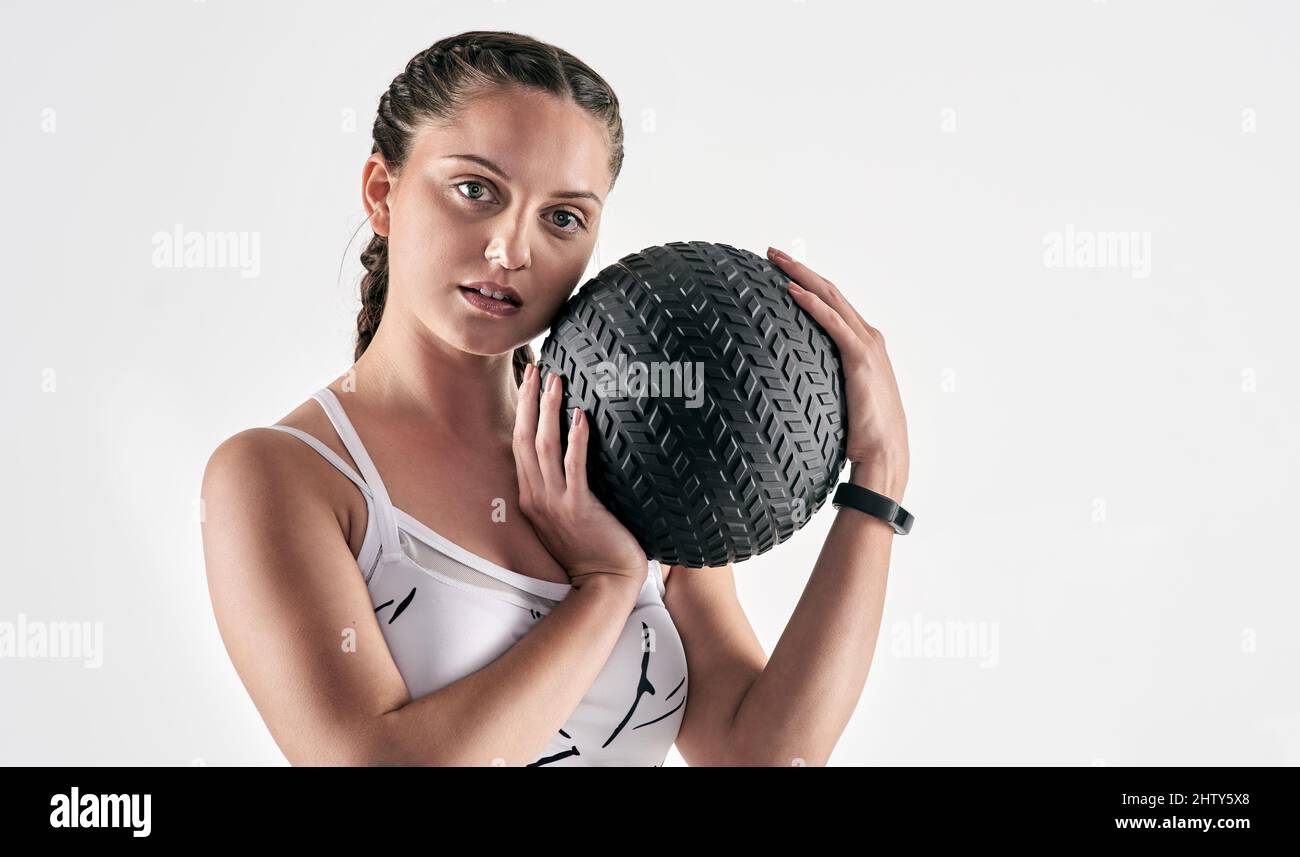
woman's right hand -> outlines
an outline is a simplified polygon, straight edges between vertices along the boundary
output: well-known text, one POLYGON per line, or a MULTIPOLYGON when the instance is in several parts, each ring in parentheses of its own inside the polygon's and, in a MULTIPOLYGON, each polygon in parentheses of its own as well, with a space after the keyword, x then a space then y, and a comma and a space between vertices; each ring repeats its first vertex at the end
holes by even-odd
POLYGON ((648 559, 637 540, 589 489, 586 464, 589 432, 586 414, 575 408, 568 439, 568 449, 561 462, 559 435, 559 415, 563 381, 552 372, 539 399, 540 375, 537 365, 528 364, 520 387, 513 436, 513 448, 520 493, 519 506, 546 548, 566 571, 575 588, 604 576, 640 590, 648 574, 648 559))

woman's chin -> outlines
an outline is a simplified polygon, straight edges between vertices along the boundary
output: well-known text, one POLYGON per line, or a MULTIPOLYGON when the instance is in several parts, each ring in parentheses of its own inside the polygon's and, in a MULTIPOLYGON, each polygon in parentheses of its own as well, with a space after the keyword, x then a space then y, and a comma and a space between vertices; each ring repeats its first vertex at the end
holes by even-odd
POLYGON ((511 355, 517 346, 512 344, 513 340, 500 336, 466 336, 463 331, 459 336, 449 340, 449 344, 462 352, 473 355, 485 357, 511 355))

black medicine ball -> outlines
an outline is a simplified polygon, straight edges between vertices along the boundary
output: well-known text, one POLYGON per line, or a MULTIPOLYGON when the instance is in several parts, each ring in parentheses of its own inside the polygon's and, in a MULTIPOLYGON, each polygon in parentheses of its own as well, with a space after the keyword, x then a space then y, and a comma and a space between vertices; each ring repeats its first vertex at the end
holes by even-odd
POLYGON ((695 241, 655 246, 623 257, 582 286, 559 311, 538 358, 539 369, 563 376, 566 402, 561 415, 561 437, 566 440, 573 407, 580 407, 589 418, 588 476, 592 491, 638 540, 652 560, 694 568, 742 561, 788 539, 819 509, 834 488, 845 460, 845 409, 840 357, 832 338, 788 295, 786 275, 762 256, 726 245, 695 241))

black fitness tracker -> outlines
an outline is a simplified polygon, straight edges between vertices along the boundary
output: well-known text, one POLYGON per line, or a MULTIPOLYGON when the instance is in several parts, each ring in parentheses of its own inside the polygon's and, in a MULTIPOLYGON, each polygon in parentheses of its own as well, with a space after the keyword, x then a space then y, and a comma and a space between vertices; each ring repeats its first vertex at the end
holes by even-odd
POLYGON ((908 534, 914 521, 914 516, 894 501, 883 495, 851 482, 843 482, 838 487, 832 499, 832 505, 836 508, 847 506, 884 521, 889 524, 897 534, 904 535, 908 534))

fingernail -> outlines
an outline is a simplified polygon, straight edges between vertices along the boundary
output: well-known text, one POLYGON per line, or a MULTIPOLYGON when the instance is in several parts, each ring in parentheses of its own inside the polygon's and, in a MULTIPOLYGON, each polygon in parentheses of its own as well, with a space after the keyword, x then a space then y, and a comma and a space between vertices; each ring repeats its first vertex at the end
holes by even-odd
POLYGON ((794 281, 790 281, 788 284, 788 287, 791 292, 796 294, 801 293, 805 290, 794 281))
POLYGON ((768 254, 769 258, 784 261, 790 261, 790 257, 783 252, 773 247, 768 247, 768 254))
POLYGON ((573 411, 573 415, 571 427, 574 431, 580 425, 583 419, 583 413, 579 408, 575 407, 573 411))

